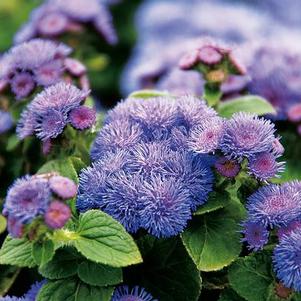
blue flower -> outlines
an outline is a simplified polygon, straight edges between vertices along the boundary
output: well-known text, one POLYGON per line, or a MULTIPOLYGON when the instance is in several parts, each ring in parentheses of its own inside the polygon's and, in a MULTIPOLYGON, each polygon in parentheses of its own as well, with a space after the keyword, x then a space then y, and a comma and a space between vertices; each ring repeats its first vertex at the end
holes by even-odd
POLYGON ((259 153, 249 159, 248 165, 248 169, 249 173, 258 179, 262 181, 266 181, 274 177, 279 177, 279 172, 283 172, 284 170, 284 162, 278 162, 276 161, 279 156, 271 152, 262 152, 264 153, 259 153))
POLYGON ((281 185, 271 184, 260 188, 248 198, 247 207, 249 219, 255 222, 261 222, 264 226, 273 228, 278 227, 286 226, 290 222, 297 219, 301 216, 301 189, 297 189, 294 182, 289 182, 281 185))
POLYGON ((36 217, 41 214, 44 214, 48 207, 50 200, 51 192, 47 180, 30 176, 26 176, 16 180, 13 184, 9 189, 5 201, 4 206, 4 210, 9 216, 11 215, 24 223, 29 223, 36 217))
POLYGON ((89 92, 80 90, 72 85, 61 82, 55 85, 46 88, 43 92, 39 93, 23 112, 17 126, 17 133, 19 138, 23 139, 27 136, 36 133, 37 137, 44 141, 51 138, 55 138, 62 133, 69 120, 69 116, 73 109, 79 108, 87 96, 89 92))
POLYGON ((153 298, 152 295, 145 291, 145 289, 140 287, 136 286, 131 289, 127 286, 123 286, 116 288, 112 297, 112 301, 158 301, 158 300, 153 298))
POLYGON ((46 280, 42 280, 44 281, 37 282, 32 285, 28 291, 24 296, 25 300, 28 301, 35 301, 39 292, 44 284, 46 284, 46 280))
POLYGON ((275 247, 274 251, 273 256, 274 269, 279 279, 286 287, 291 288, 299 292, 301 291, 301 281, 300 283, 301 275, 301 235, 299 231, 295 231, 287 235, 283 236, 279 244, 275 247))
POLYGON ((249 251, 250 250, 252 250, 256 251, 260 250, 267 244, 269 236, 269 232, 266 228, 265 226, 258 222, 253 222, 249 220, 242 224, 243 228, 242 233, 244 236, 241 242, 247 242, 249 251))
POLYGON ((269 121, 263 118, 258 118, 256 115, 248 113, 241 112, 233 114, 232 118, 227 121, 224 128, 224 134, 220 146, 223 153, 231 158, 239 159, 243 159, 244 157, 249 158, 261 152, 266 152, 271 150, 275 139, 274 133, 275 131, 274 125, 269 121))

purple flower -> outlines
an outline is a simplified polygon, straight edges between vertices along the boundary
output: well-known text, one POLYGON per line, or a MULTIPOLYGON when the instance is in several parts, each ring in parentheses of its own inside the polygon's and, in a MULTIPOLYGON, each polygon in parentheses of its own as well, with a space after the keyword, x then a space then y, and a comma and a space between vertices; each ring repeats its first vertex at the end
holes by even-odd
MULTIPOLYGON (((61 34, 67 29, 68 21, 67 17, 62 13, 58 11, 57 12, 53 11, 55 12, 50 12, 42 18, 37 22, 37 30, 41 35, 51 37, 56 36, 61 34)), ((28 40, 29 39, 25 38, 24 41, 28 40)))
POLYGON ((78 76, 80 76, 86 73, 86 67, 79 61, 75 59, 70 58, 66 58, 64 62, 64 65, 67 70, 73 75, 78 76))
MULTIPOLYGON (((10 84, 13 93, 17 99, 22 99, 28 96, 35 91, 35 87, 38 86, 46 87, 64 80, 64 75, 69 72, 71 76, 70 81, 75 77, 84 76, 86 71, 83 65, 79 61, 77 65, 81 65, 81 72, 71 72, 69 68, 64 69, 65 60, 70 68, 70 62, 68 61, 68 57, 72 51, 68 46, 47 40, 39 39, 34 39, 32 40, 13 47, 5 54, 0 59, 0 81, 5 82, 10 84)), ((81 85, 80 80, 78 85, 81 85)))
POLYGON ((278 154, 278 156, 271 152, 262 152, 264 153, 259 153, 249 159, 248 167, 249 173, 258 179, 262 181, 266 181, 274 177, 279 177, 278 173, 284 171, 284 162, 277 162, 276 160, 279 156, 278 154))
POLYGON ((68 178, 60 176, 54 176, 49 179, 49 186, 52 191, 58 196, 63 199, 69 199, 75 197, 77 192, 77 186, 73 181, 68 178))
POLYGON ((147 293, 144 288, 139 288, 141 287, 136 286, 131 289, 127 286, 121 286, 116 288, 112 297, 112 301, 159 301, 155 299, 154 299, 151 294, 147 293))
POLYGON ((80 106, 80 107, 73 109, 70 114, 70 122, 74 128, 81 130, 83 130, 91 127, 95 124, 96 120, 96 112, 94 109, 84 106, 80 106))
POLYGON ((65 204, 59 201, 53 201, 49 206, 44 216, 45 222, 50 228, 54 229, 58 229, 63 227, 69 219, 71 216, 71 211, 69 207, 65 204))
POLYGON ((44 214, 48 207, 50 200, 51 193, 49 187, 48 183, 45 179, 37 178, 33 176, 26 176, 16 180, 13 184, 9 189, 5 200, 4 209, 6 213, 7 211, 9 217, 11 216, 25 223, 29 223, 36 217, 41 214, 44 214))
POLYGON ((301 229, 301 220, 296 220, 291 222, 286 226, 282 227, 278 229, 277 234, 280 241, 284 236, 289 236, 291 233, 301 229))
POLYGON ((274 251, 273 256, 274 269, 279 279, 287 288, 292 288, 299 293, 301 290, 301 281, 300 283, 301 275, 301 235, 299 231, 295 231, 287 235, 283 236, 279 244, 275 247, 274 251))
POLYGON ((274 132, 275 132, 274 125, 270 121, 260 118, 255 115, 248 113, 241 112, 233 114, 232 118, 227 121, 224 127, 224 134, 220 145, 221 149, 226 156, 240 160, 244 157, 249 158, 261 152, 266 152, 271 150, 273 143, 275 139, 274 132))
POLYGON ((116 43, 117 37, 112 22, 111 16, 103 1, 95 0, 89 0, 88 6, 86 0, 47 0, 36 9, 32 11, 30 19, 20 30, 15 36, 15 43, 21 43, 30 39, 41 36, 51 38, 56 38, 61 35, 70 31, 74 28, 81 28, 89 24, 94 25, 95 29, 102 34, 108 43, 112 44, 116 43))
POLYGON ((223 54, 217 49, 210 45, 202 47, 199 51, 198 56, 198 58, 199 60, 204 63, 210 65, 220 63, 223 58, 223 54))
POLYGON ((244 237, 241 242, 247 242, 248 246, 248 249, 256 251, 260 250, 267 244, 269 236, 269 232, 263 224, 256 222, 248 221, 243 224, 243 229, 242 233, 244 237))
POLYGON ((105 125, 99 133, 92 146, 91 151, 91 156, 92 160, 97 160, 101 158, 105 151, 114 151, 120 149, 125 149, 135 145, 142 140, 143 136, 143 130, 139 124, 133 124, 127 121, 115 121, 111 123, 106 125, 105 125))
POLYGON ((22 297, 10 296, 6 296, 4 297, 0 297, 0 301, 28 301, 26 300, 22 297))
POLYGON ((80 174, 79 193, 77 199, 77 207, 80 212, 95 208, 101 209, 122 223, 128 231, 135 232, 140 228, 144 228, 150 233, 158 237, 167 237, 181 233, 191 216, 192 211, 207 201, 208 195, 212 190, 213 180, 213 174, 211 170, 212 163, 209 156, 192 154, 186 147, 188 129, 192 121, 196 120, 200 123, 216 115, 215 111, 207 107, 201 100, 188 97, 171 98, 167 97, 158 97, 144 100, 132 98, 121 103, 112 110, 106 120, 106 124, 100 131, 93 144, 91 152, 92 160, 98 160, 80 174), (195 106, 188 107, 186 100, 195 106), (180 131, 181 135, 176 131, 180 131))
POLYGON ((249 219, 255 222, 261 222, 264 226, 275 227, 282 227, 288 225, 290 222, 299 218, 301 214, 301 190, 295 186, 295 182, 289 182, 281 185, 271 184, 260 188, 253 194, 249 198, 246 206, 248 211, 249 219))
POLYGON ((149 182, 145 182, 140 192, 144 196, 142 196, 144 207, 145 208, 141 214, 141 226, 157 237, 167 237, 175 235, 182 232, 191 216, 190 203, 186 201, 190 198, 189 191, 183 186, 185 182, 177 181, 173 179, 163 179, 159 177, 152 177, 149 182))
POLYGON ((43 92, 39 93, 23 112, 17 126, 17 133, 20 139, 24 139, 25 137, 34 133, 41 139, 45 141, 51 138, 55 138, 62 133, 69 120, 69 115, 72 110, 81 106, 81 104, 85 99, 89 92, 80 90, 72 85, 64 83, 59 83, 45 89, 43 92))
POLYGON ((55 60, 50 62, 49 62, 42 65, 38 68, 35 71, 35 78, 38 84, 38 85, 45 86, 49 86, 54 84, 61 80, 63 72, 63 68, 61 60, 55 60))
POLYGON ((0 110, 0 134, 2 134, 6 132, 13 127, 13 120, 11 114, 8 112, 7 112, 0 110))
POLYGON ((207 120, 192 128, 189 134, 188 143, 188 148, 197 153, 208 153, 216 151, 219 147, 220 142, 223 134, 223 121, 220 117, 216 117, 207 120))
POLYGON ((35 86, 35 83, 33 78, 31 74, 27 72, 23 72, 15 75, 11 80, 11 88, 17 99, 21 99, 28 96, 31 93, 35 86))
POLYGON ((300 122, 301 120, 301 104, 296 104, 292 106, 288 109, 287 115, 289 120, 293 122, 300 122))
POLYGON ((237 176, 240 171, 241 167, 240 164, 233 160, 230 160, 225 157, 220 157, 216 160, 215 165, 215 167, 219 174, 225 177, 229 178, 233 178, 237 176))

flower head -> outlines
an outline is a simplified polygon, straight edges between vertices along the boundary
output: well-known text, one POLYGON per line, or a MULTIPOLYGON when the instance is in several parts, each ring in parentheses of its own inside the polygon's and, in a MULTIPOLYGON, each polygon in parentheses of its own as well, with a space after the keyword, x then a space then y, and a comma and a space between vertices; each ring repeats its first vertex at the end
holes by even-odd
POLYGON ((291 288, 299 292, 301 291, 301 285, 300 281, 301 275, 301 235, 299 231, 295 231, 287 235, 283 236, 280 242, 276 247, 274 251, 273 257, 274 269, 277 275, 280 280, 286 287, 291 288))
POLYGON ((17 132, 20 139, 24 139, 25 137, 34 133, 35 132, 37 136, 44 141, 51 138, 55 138, 62 133, 69 120, 69 116, 72 110, 81 106, 82 102, 84 102, 88 92, 79 90, 79 89, 72 85, 64 83, 59 83, 49 87, 35 97, 34 100, 30 103, 22 114, 17 126, 17 132))
POLYGON ((242 233, 244 236, 242 240, 243 242, 247 242, 248 245, 248 249, 256 251, 260 250, 267 244, 269 236, 269 231, 261 223, 248 221, 243 224, 243 229, 242 233))
POLYGON ((13 47, 0 58, 0 80, 10 84, 11 90, 18 100, 24 99, 36 91, 37 86, 46 87, 52 85, 64 80, 64 75, 67 73, 71 79, 81 77, 85 75, 86 71, 83 65, 78 62, 82 67, 80 72, 71 72, 69 68, 64 68, 65 62, 70 67, 70 62, 68 57, 72 51, 68 46, 48 40, 38 39, 34 39, 32 40, 13 47))
POLYGON ((229 178, 233 178, 236 176, 237 176, 241 169, 240 164, 233 160, 230 160, 225 157, 220 157, 216 160, 215 165, 215 167, 219 174, 225 177, 229 178))
POLYGON ((159 301, 155 299, 154 299, 151 294, 147 293, 144 289, 137 286, 131 289, 127 286, 122 286, 115 289, 112 299, 112 301, 159 301))
POLYGON ((26 176, 16 180, 13 185, 9 188, 4 206, 5 211, 8 212, 9 217, 11 215, 16 218, 25 223, 29 223, 37 216, 44 213, 48 207, 49 202, 51 193, 47 181, 43 179, 38 179, 34 177, 30 176, 26 176))
POLYGON ((69 207, 65 204, 59 201, 53 201, 49 206, 45 214, 44 219, 45 217, 45 222, 50 228, 54 229, 58 229, 63 227, 69 219, 71 216, 71 211, 69 207))
POLYGON ((274 177, 279 177, 278 173, 284 171, 284 162, 277 162, 276 159, 280 156, 278 156, 271 152, 262 152, 264 153, 259 153, 249 159, 248 167, 249 173, 257 178, 262 181, 266 181, 274 177))
POLYGON ((286 226, 280 227, 277 232, 277 234, 280 241, 284 236, 290 235, 293 232, 301 229, 301 220, 295 220, 291 222, 286 226))
POLYGON ((24 296, 25 300, 32 301, 36 300, 38 294, 42 287, 46 282, 46 280, 42 280, 44 281, 36 282, 33 284, 31 286, 27 293, 24 296))
POLYGON ((216 151, 219 147, 220 141, 223 135, 223 121, 220 117, 216 117, 207 120, 192 128, 189 135, 188 142, 188 148, 197 153, 207 153, 216 151))
POLYGON ((111 16, 103 1, 95 0, 89 0, 88 6, 86 0, 47 0, 31 13, 31 18, 19 31, 15 36, 15 43, 21 43, 30 39, 41 36, 49 38, 56 38, 65 33, 74 31, 74 29, 82 31, 83 26, 89 24, 93 25, 98 32, 105 38, 108 43, 113 44, 117 43, 117 37, 112 22, 111 16))
POLYGON ((251 220, 262 223, 264 226, 275 227, 282 227, 288 225, 292 221, 300 218, 301 200, 300 188, 296 188, 294 182, 289 182, 281 185, 271 184, 260 188, 253 194, 248 198, 247 208, 249 217, 251 220))
POLYGON ((224 134, 221 143, 221 149, 224 154, 232 158, 238 159, 242 159, 243 157, 250 158, 256 154, 262 152, 271 151, 273 143, 275 139, 274 132, 275 132, 274 125, 269 121, 263 118, 259 118, 255 115, 248 113, 241 112, 233 114, 232 118, 227 121, 224 128, 224 134))
POLYGON ((83 130, 89 128, 96 123, 96 114, 95 110, 85 106, 81 106, 72 110, 70 114, 70 122, 74 128, 81 130, 83 130))
POLYGON ((77 186, 73 181, 68 178, 60 176, 54 176, 49 179, 49 186, 52 191, 61 198, 64 199, 69 199, 75 197, 77 192, 77 186))

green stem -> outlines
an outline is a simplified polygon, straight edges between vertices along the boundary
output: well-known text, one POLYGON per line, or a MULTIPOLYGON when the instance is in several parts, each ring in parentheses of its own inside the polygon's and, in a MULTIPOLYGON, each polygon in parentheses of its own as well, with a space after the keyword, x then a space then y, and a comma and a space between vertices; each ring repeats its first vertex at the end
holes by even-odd
POLYGON ((222 93, 219 84, 214 84, 206 82, 204 89, 204 94, 203 96, 204 98, 207 102, 209 106, 213 107, 217 107, 217 106, 219 103, 222 96, 222 93))

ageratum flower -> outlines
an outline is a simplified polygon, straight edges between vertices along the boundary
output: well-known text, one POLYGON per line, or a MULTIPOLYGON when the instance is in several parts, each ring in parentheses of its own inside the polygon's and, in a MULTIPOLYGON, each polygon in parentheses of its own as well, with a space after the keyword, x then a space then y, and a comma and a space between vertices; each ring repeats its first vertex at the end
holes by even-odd
POLYGON ((279 155, 276 155, 272 152, 262 152, 264 153, 259 153, 257 154, 253 157, 249 159, 248 167, 249 173, 250 174, 262 181, 266 181, 274 177, 279 177, 279 172, 283 172, 284 170, 284 162, 277 162, 277 157, 278 159, 279 155))
POLYGON ((17 33, 14 38, 15 44, 18 44, 36 37, 58 38, 61 34, 76 32, 83 32, 86 26, 93 25, 97 32, 99 32, 109 44, 115 44, 117 41, 117 37, 112 23, 112 19, 109 11, 102 0, 89 0, 89 2, 82 0, 47 0, 36 9, 32 11, 30 19, 17 33))
POLYGON ((291 222, 286 226, 282 227, 278 229, 277 234, 280 241, 284 236, 290 235, 293 232, 297 230, 301 230, 301 220, 296 220, 291 222))
POLYGON ((13 185, 9 189, 6 198, 4 206, 4 212, 9 215, 25 223, 30 223, 36 216, 44 214, 48 207, 50 200, 51 192, 47 180, 43 179, 38 179, 32 176, 26 176, 16 180, 13 185))
POLYGON ((278 278, 286 287, 291 288, 298 292, 301 292, 301 281, 300 283, 301 275, 301 236, 300 231, 294 231, 288 235, 283 236, 279 244, 275 247, 273 255, 273 259, 274 269, 278 278))
POLYGON ((275 131, 274 125, 270 121, 250 113, 239 112, 234 114, 231 119, 228 120, 224 128, 224 134, 220 146, 223 153, 228 157, 240 160, 244 158, 250 158, 258 153, 271 151, 275 137, 274 135, 275 131))
POLYGON ((192 211, 207 201, 208 195, 212 190, 213 176, 210 166, 212 166, 212 156, 193 153, 186 147, 184 141, 181 147, 175 130, 183 129, 182 141, 187 140, 189 131, 194 121, 200 124, 211 118, 216 118, 216 112, 206 107, 205 103, 196 98, 185 96, 177 98, 163 97, 144 99, 130 98, 121 103, 108 113, 106 124, 100 131, 93 144, 91 152, 92 160, 98 160, 80 174, 79 193, 77 199, 77 209, 82 212, 91 209, 101 209, 121 222, 128 231, 135 232, 141 228, 158 237, 167 237, 178 234, 183 230, 191 216, 192 211))
POLYGON ((242 242, 246 242, 249 250, 253 250, 256 251, 260 250, 267 244, 269 236, 269 231, 261 223, 249 221, 247 221, 243 224, 243 228, 242 233, 244 236, 242 240, 242 242))
POLYGON ((296 182, 289 182, 281 185, 271 184, 260 188, 248 198, 247 207, 249 219, 255 222, 262 223, 266 227, 272 227, 270 228, 287 226, 291 222, 300 218, 301 214, 301 191, 300 187, 296 187, 296 182))
POLYGON ((140 287, 136 286, 131 289, 127 286, 122 286, 116 288, 112 297, 112 301, 158 301, 158 300, 153 298, 152 295, 145 291, 145 289, 140 287))
POLYGON ((6 132, 12 128, 13 124, 13 120, 11 114, 8 112, 0 110, 0 134, 2 134, 6 132))
POLYGON ((43 141, 55 138, 62 133, 65 127, 70 122, 70 115, 74 109, 82 108, 80 107, 89 93, 88 91, 82 91, 72 85, 62 82, 47 88, 36 96, 23 112, 17 126, 17 134, 20 139, 23 139, 28 136, 34 134, 43 141))
POLYGON ((16 237, 22 237, 26 232, 26 227, 38 218, 42 218, 46 225, 53 229, 60 228, 64 226, 71 214, 70 208, 65 204, 57 200, 59 196, 63 199, 71 199, 76 193, 76 184, 72 181, 64 177, 59 176, 56 174, 41 174, 43 175, 28 176, 28 175, 15 181, 8 191, 4 204, 3 215, 7 216, 8 224, 8 230, 11 236, 16 237), (58 184, 58 179, 60 179, 62 183, 58 184))
POLYGON ((225 177, 229 178, 233 178, 237 176, 240 171, 241 167, 240 164, 233 160, 230 160, 225 157, 221 157, 216 160, 215 165, 214 165, 219 174, 225 177))
MULTIPOLYGON (((28 42, 23 43, 17 46, 12 47, 9 51, 0 58, 0 80, 4 83, 9 84, 12 92, 19 101, 31 95, 37 86, 46 87, 63 80, 67 70, 69 77, 81 78, 85 75, 86 71, 85 69, 80 72, 74 72, 70 65, 70 60, 68 57, 72 51, 72 49, 63 44, 59 44, 48 40, 39 39, 35 39, 28 42), (66 63, 68 67, 64 68, 66 63)), ((78 64, 82 65, 81 63, 73 59, 72 58, 73 65, 78 64)))

